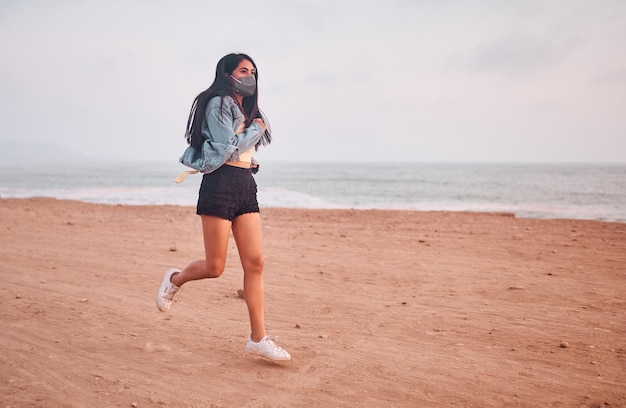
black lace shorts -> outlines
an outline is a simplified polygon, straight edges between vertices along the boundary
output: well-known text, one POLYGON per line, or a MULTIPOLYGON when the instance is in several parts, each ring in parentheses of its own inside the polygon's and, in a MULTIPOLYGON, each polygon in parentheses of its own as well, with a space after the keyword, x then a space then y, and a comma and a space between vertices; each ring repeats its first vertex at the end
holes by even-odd
POLYGON ((242 214, 260 212, 257 199, 257 186, 250 169, 241 168, 228 165, 223 165, 212 173, 204 174, 200 188, 197 209, 197 214, 214 216, 231 221, 238 216, 242 214))

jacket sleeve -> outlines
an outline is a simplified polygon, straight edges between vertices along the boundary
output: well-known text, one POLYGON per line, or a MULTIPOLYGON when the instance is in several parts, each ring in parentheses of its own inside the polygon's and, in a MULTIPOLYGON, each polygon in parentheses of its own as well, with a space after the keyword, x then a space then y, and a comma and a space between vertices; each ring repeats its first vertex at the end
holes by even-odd
POLYGON ((219 98, 213 98, 207 106, 206 113, 206 122, 209 134, 209 139, 214 142, 220 144, 236 146, 240 152, 244 152, 255 146, 263 134, 263 130, 260 125, 254 122, 241 133, 235 134, 235 124, 241 123, 244 119, 243 115, 236 105, 228 104, 226 100, 221 110, 219 98))

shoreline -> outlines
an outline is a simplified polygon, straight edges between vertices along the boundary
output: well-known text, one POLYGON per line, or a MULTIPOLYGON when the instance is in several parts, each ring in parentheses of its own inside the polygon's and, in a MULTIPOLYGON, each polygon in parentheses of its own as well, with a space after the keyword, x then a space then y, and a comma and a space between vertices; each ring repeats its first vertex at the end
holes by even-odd
MULTIPOLYGON (((503 210, 475 210, 461 209, 457 210, 445 209, 428 209, 406 208, 375 208, 337 207, 322 208, 312 207, 293 207, 271 206, 265 206, 260 203, 261 214, 265 210, 292 210, 315 211, 372 211, 389 212, 444 213, 486 214, 498 216, 504 216, 522 219, 545 220, 566 220, 589 221, 626 224, 626 220, 612 220, 592 218, 575 218, 551 216, 551 217, 526 216, 517 214, 513 211, 503 210)), ((164 203, 160 204, 132 203, 111 203, 96 201, 91 201, 69 198, 60 198, 52 196, 5 197, 0 196, 0 201, 5 200, 52 200, 82 203, 86 204, 116 206, 147 207, 171 206, 193 208, 195 212, 195 204, 172 204, 164 203)))
POLYGON ((159 313, 153 303, 163 273, 167 267, 179 267, 204 256, 200 222, 192 207, 174 205, 146 206, 93 204, 76 201, 41 198, 0 200, 0 261, 3 330, 0 334, 0 394, 6 406, 209 406, 397 406, 573 406, 626 405, 626 344, 626 270, 626 224, 588 220, 550 220, 519 218, 500 213, 427 212, 396 210, 320 210, 263 208, 267 332, 294 356, 291 364, 271 364, 245 355, 243 348, 249 331, 245 305, 236 292, 241 288, 242 273, 234 241, 230 241, 225 274, 218 279, 189 282, 169 313, 159 313))
MULTIPOLYGON (((603 166, 591 164, 572 164, 566 167, 539 163, 523 165, 503 164, 447 164, 409 163, 357 165, 353 163, 300 164, 296 166, 269 162, 262 165, 263 170, 255 176, 258 186, 258 199, 261 207, 312 209, 369 209, 419 211, 511 212, 522 218, 545 219, 584 219, 626 223, 626 198, 622 193, 626 188, 626 165, 603 166)), ((159 205, 164 204, 195 205, 201 176, 191 178, 181 186, 173 182, 173 178, 186 167, 176 162, 151 165, 135 162, 122 165, 94 165, 54 166, 48 169, 32 168, 17 169, 6 166, 0 174, 0 195, 7 197, 53 196, 59 199, 68 199, 99 203, 139 205, 159 205)))

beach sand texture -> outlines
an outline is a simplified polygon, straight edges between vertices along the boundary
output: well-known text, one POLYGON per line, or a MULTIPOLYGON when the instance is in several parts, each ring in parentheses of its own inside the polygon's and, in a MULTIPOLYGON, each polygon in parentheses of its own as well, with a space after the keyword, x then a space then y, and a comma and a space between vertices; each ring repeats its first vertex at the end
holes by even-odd
POLYGON ((244 354, 244 344, 249 331, 246 307, 236 291, 241 288, 242 272, 232 237, 226 271, 220 279, 188 283, 169 313, 159 313, 155 306, 155 295, 165 269, 204 257, 200 221, 193 207, 104 205, 49 199, 0 199, 0 393, 1 407, 415 407, 626 407, 626 224, 591 221, 519 219, 507 214, 356 210, 262 209, 266 258, 266 317, 268 332, 294 356, 290 363, 275 364, 244 354))

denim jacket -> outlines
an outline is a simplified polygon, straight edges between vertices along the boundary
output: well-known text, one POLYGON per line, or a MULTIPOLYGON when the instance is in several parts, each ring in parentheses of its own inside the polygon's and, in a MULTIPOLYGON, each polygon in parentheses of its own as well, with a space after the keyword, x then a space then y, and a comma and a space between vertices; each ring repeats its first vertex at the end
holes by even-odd
POLYGON ((223 165, 226 161, 239 161, 239 152, 244 152, 254 147, 264 133, 263 129, 258 123, 254 122, 241 133, 236 135, 236 131, 245 120, 245 118, 238 105, 231 97, 225 96, 221 111, 220 109, 221 97, 214 97, 206 104, 205 117, 201 130, 202 134, 205 138, 200 152, 189 145, 179 160, 182 164, 204 173, 210 173, 223 165))

